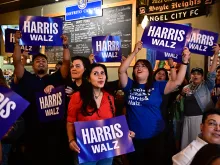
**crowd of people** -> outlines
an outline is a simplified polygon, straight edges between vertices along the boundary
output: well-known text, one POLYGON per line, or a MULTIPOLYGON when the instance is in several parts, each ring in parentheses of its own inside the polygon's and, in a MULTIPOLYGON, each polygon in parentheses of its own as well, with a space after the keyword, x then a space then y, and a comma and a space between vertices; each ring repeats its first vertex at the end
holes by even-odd
POLYGON ((130 131, 128 136, 132 139, 134 145, 135 151, 122 156, 83 163, 83 165, 120 165, 129 163, 129 165, 141 165, 145 164, 156 165, 168 165, 172 164, 177 165, 210 165, 218 163, 220 159, 219 147, 220 143, 220 85, 220 69, 217 65, 219 46, 217 43, 213 48, 214 59, 206 77, 202 68, 194 68, 191 70, 190 79, 187 79, 186 73, 190 58, 190 52, 187 47, 183 48, 182 57, 182 63, 178 69, 174 68, 172 59, 167 60, 170 67, 170 75, 165 68, 160 68, 154 71, 149 61, 145 59, 138 59, 133 67, 132 78, 128 77, 128 69, 132 61, 136 55, 142 48, 142 41, 137 42, 133 51, 127 58, 123 57, 118 71, 119 79, 114 81, 108 81, 108 75, 106 66, 99 63, 94 63, 94 55, 90 55, 89 58, 76 56, 71 59, 68 47, 68 38, 64 35, 62 36, 63 42, 63 61, 56 64, 56 72, 50 75, 48 73, 48 68, 47 57, 43 54, 39 53, 33 57, 33 75, 24 68, 25 63, 21 59, 21 50, 19 44, 19 40, 21 36, 20 32, 16 32, 15 37, 15 46, 13 55, 14 73, 14 78, 11 84, 7 85, 1 73, 0 74, 0 85, 11 89, 29 101, 30 105, 2 139, 0 143, 0 165, 39 165, 78 164, 77 155, 80 151, 76 141, 75 130, 73 123, 77 121, 88 121, 112 118, 119 115, 125 114, 130 131), (35 93, 43 91, 47 94, 51 93, 53 89, 62 85, 66 86, 66 109, 63 119, 44 123, 40 122, 38 117, 35 93))

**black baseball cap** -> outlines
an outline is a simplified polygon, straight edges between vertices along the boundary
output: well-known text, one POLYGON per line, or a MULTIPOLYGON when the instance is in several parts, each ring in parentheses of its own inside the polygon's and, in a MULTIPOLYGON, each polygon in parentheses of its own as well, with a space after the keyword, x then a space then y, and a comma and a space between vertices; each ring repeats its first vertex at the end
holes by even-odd
POLYGON ((197 68, 193 68, 191 71, 191 74, 195 72, 197 72, 201 74, 202 76, 204 72, 202 68, 195 67, 197 68))
POLYGON ((42 54, 43 53, 39 53, 35 55, 34 54, 32 59, 33 63, 34 61, 37 57, 42 57, 46 59, 47 60, 48 60, 46 55, 42 54))

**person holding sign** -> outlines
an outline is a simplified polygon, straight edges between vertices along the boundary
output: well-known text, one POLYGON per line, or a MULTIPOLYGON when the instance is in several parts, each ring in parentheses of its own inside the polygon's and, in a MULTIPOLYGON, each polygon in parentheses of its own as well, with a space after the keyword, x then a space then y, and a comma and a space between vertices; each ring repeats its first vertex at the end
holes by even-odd
MULTIPOLYGON (((105 86, 108 78, 107 74, 107 70, 104 64, 91 64, 91 70, 89 70, 89 75, 88 79, 89 83, 88 85, 82 87, 79 92, 74 93, 71 98, 68 109, 67 122, 67 130, 69 141, 69 143, 70 149, 78 153, 80 152, 80 149, 77 144, 76 141, 73 123, 77 121, 85 121, 98 120, 112 118, 115 114, 114 98, 106 91, 104 86, 105 86)), ((113 158, 107 158, 98 161, 92 162, 88 162, 89 165, 112 165, 112 162, 113 158)), ((86 165, 88 163, 86 163, 82 165, 86 165)))
POLYGON ((141 165, 145 162, 150 164, 159 165, 164 164, 164 153, 167 151, 164 151, 164 137, 163 133, 165 125, 161 112, 160 107, 162 100, 162 96, 171 92, 179 86, 183 82, 186 72, 187 66, 189 62, 190 54, 189 50, 185 47, 183 51, 182 61, 183 61, 178 74, 175 80, 165 81, 153 81, 153 70, 150 62, 144 59, 141 59, 136 62, 133 68, 133 80, 130 79, 126 73, 126 72, 135 56, 142 48, 142 42, 140 41, 136 43, 134 50, 121 65, 119 68, 119 78, 123 89, 125 93, 126 101, 127 118, 129 129, 135 133, 135 137, 133 141, 135 149, 135 152, 128 154, 129 163, 132 165, 141 165))
MULTIPOLYGON (((38 116, 38 112, 36 102, 36 93, 39 92, 44 91, 44 88, 48 85, 52 85, 56 87, 64 85, 64 79, 68 77, 70 66, 70 53, 68 47, 68 38, 64 35, 62 35, 63 43, 63 63, 61 67, 58 71, 51 75, 48 74, 48 64, 47 57, 43 54, 39 53, 33 56, 33 68, 34 74, 32 74, 26 70, 24 68, 21 61, 21 49, 19 45, 19 40, 21 37, 20 31, 17 31, 15 35, 15 46, 13 56, 14 65, 15 69, 15 75, 18 81, 18 86, 25 88, 21 93, 22 96, 30 102, 30 106, 28 108, 23 114, 25 122, 25 133, 23 141, 24 141, 25 154, 25 163, 33 165, 37 164, 61 164, 59 163, 61 156, 59 148, 61 143, 60 140, 60 128, 62 127, 63 121, 60 120, 44 122, 44 123, 39 120, 38 116)), ((50 93, 52 88, 48 88, 46 93, 50 93)))
POLYGON ((212 103, 210 95, 215 85, 216 71, 218 56, 219 49, 220 49, 218 44, 216 44, 213 48, 214 52, 214 56, 212 64, 208 73, 206 81, 204 79, 204 73, 202 68, 193 68, 191 71, 191 83, 183 88, 181 95, 184 97, 184 115, 183 132, 181 144, 181 149, 183 149, 189 144, 193 141, 200 132, 200 128, 199 126, 201 122, 202 118, 202 114, 211 104, 212 103))

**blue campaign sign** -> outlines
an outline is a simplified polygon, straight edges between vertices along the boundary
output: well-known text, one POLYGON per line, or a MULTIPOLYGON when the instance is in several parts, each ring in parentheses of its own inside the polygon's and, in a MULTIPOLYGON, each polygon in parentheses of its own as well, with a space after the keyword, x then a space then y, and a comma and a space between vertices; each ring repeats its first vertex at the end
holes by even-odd
POLYGON ((87 2, 87 0, 78 0, 78 5, 70 6, 66 7, 66 11, 65 18, 66 21, 77 20, 82 19, 95 17, 102 16, 102 1, 97 1, 87 2))
MULTIPOLYGON (((14 51, 15 36, 14 36, 17 30, 13 29, 6 29, 5 32, 5 52, 9 53, 13 53, 14 51)), ((41 46, 34 46, 22 45, 21 48, 21 52, 24 52, 22 51, 27 50, 29 54, 34 55, 39 53, 40 47, 41 46)), ((22 38, 21 41, 22 43, 22 38)))
POLYGON ((93 53, 95 58, 95 62, 121 62, 122 54, 121 47, 121 43, 120 36, 98 36, 96 37, 92 37, 92 43, 93 53))
POLYGON ((168 52, 177 54, 181 54, 185 45, 186 37, 188 33, 191 29, 191 27, 183 25, 170 23, 158 22, 149 22, 148 27, 147 25, 142 36, 141 42, 142 41, 143 42, 143 46, 144 48, 148 48, 163 52, 168 52))
POLYGON ((62 33, 62 19, 60 18, 40 17, 38 16, 21 16, 19 21, 19 28, 22 33, 22 40, 21 44, 24 45, 40 46, 38 45, 46 46, 62 46, 62 41, 61 37, 62 33))
POLYGON ((43 92, 40 92, 36 93, 36 100, 38 111, 39 120, 42 122, 47 122, 55 120, 59 120, 63 119, 64 115, 65 107, 65 90, 64 86, 59 86, 61 87, 54 88, 50 94, 47 94, 43 92))
POLYGON ((174 62, 181 63, 182 61, 182 55, 180 54, 181 55, 177 54, 168 52, 164 52, 156 51, 156 59, 159 60, 169 60, 167 59, 172 58, 174 62))
POLYGON ((10 128, 18 118, 24 111, 29 105, 29 102, 27 101, 17 94, 10 89, 5 87, 0 86, 0 128, 0 139, 7 133, 10 128))
POLYGON ((189 36, 186 41, 186 45, 192 53, 200 54, 203 55, 208 56, 212 56, 214 52, 212 50, 215 43, 217 43, 218 39, 218 33, 216 33, 208 31, 197 29, 193 28, 191 32, 190 31, 189 36))
POLYGON ((83 163, 87 162, 96 161, 106 158, 110 158, 119 155, 125 154, 134 151, 134 148, 133 143, 131 137, 129 137, 129 131, 125 116, 120 116, 109 119, 103 120, 98 120, 82 122, 76 122, 74 123, 77 140, 77 145, 78 145, 80 149, 80 153, 78 154, 79 162, 79 163, 83 163))

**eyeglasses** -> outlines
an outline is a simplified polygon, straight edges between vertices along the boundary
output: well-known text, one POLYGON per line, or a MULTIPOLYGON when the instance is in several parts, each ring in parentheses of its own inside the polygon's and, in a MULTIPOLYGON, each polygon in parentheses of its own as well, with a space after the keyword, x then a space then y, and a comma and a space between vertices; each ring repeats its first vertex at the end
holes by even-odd
POLYGON ((220 122, 219 124, 215 121, 208 121, 207 123, 210 128, 217 128, 219 126, 220 129, 220 122))

